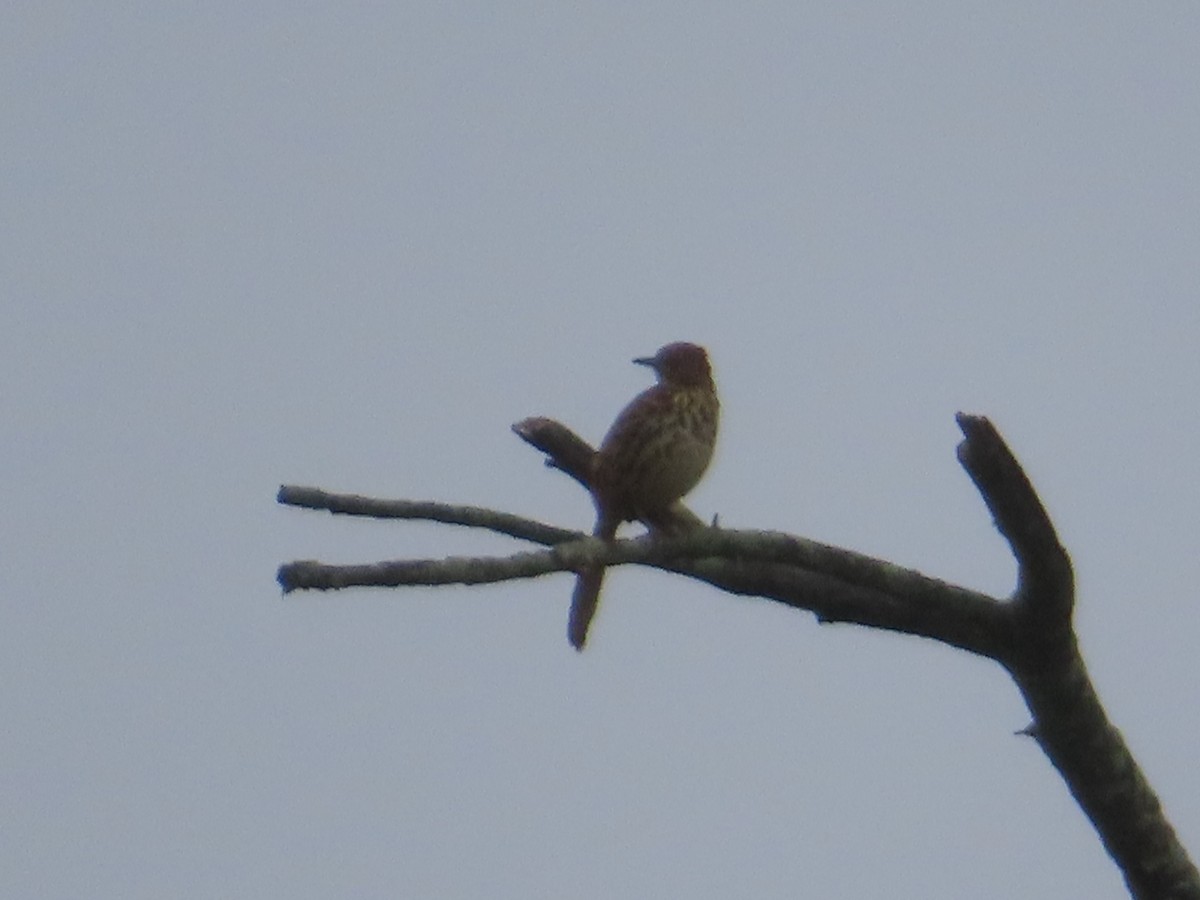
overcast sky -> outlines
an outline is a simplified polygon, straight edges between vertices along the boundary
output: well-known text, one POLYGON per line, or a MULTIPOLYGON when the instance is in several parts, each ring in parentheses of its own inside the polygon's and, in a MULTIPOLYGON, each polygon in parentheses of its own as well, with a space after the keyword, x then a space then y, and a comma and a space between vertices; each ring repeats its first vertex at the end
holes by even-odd
POLYGON ((513 542, 436 525, 343 520, 275 505, 279 483, 489 506, 590 529, 590 501, 508 431, 519 417, 552 414, 594 441, 649 375, 628 361, 674 339, 709 347, 725 411, 717 459, 689 503, 728 526, 776 528, 883 557, 998 596, 1012 590, 1015 566, 954 454, 956 410, 991 415, 1029 471, 1076 562, 1081 645, 1098 688, 1192 853, 1200 852, 1196 647, 1200 645, 1200 421, 1200 7, 1193 3, 602 3, 178 4, 11 3, 0 16, 0 421, 0 716, 0 895, 17 898, 1013 898, 1122 898, 1123 882, 1047 760, 1019 731, 1029 714, 999 667, 927 641, 814 622, 810 615, 643 569, 611 572, 585 654, 565 642, 569 576, 495 586, 279 596, 275 567, 297 557, 343 562, 523 550, 513 542))

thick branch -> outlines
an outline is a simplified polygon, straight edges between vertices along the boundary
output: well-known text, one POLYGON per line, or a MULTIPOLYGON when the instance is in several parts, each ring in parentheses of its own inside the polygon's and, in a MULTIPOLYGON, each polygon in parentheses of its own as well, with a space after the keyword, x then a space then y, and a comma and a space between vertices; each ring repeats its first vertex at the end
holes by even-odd
POLYGON ((965 438, 958 447, 958 458, 976 486, 993 516, 996 526, 1008 542, 1019 565, 1018 589, 1014 599, 1020 604, 1030 604, 1027 613, 1039 619, 1039 629, 1069 630, 1073 601, 1073 573, 1071 563, 1042 504, 1025 473, 991 422, 986 418, 959 414, 956 418, 965 438))
POLYGON ((1030 730, 1095 826, 1105 846, 1122 871, 1132 896, 1141 898, 1200 898, 1200 876, 1161 809, 1159 800, 1142 773, 1119 731, 1110 723, 1089 678, 1073 628, 1074 584, 1071 562, 1026 474, 989 420, 960 414, 957 419, 966 439, 959 445, 958 456, 977 486, 1019 563, 1019 584, 1011 609, 1013 639, 1002 659, 1022 692, 1034 720, 1030 730))

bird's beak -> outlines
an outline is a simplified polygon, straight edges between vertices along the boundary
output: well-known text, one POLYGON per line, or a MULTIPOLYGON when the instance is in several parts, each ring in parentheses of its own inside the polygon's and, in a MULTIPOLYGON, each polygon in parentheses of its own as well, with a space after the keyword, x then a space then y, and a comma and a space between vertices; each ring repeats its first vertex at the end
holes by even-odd
POLYGON ((653 368, 656 366, 656 359, 653 357, 643 357, 639 358, 632 359, 633 363, 653 368))

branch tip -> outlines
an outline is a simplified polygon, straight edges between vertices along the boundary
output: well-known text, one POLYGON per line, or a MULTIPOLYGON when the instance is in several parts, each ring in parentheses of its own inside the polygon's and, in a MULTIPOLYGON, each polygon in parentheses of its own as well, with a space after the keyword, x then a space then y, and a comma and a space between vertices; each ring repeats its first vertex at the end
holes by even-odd
POLYGON ((574 479, 586 488, 590 487, 590 475, 595 449, 563 424, 546 417, 535 416, 525 418, 513 424, 512 429, 517 436, 547 456, 546 464, 551 468, 558 469, 574 479))

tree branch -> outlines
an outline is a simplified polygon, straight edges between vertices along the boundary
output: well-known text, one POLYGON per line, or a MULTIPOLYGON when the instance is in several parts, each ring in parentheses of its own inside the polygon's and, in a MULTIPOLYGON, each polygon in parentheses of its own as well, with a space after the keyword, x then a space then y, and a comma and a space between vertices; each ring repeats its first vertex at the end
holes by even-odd
MULTIPOLYGON (((544 532, 550 540, 527 539, 552 545, 552 549, 501 557, 462 557, 384 562, 366 565, 329 565, 314 561, 298 561, 281 566, 277 577, 285 592, 303 589, 492 583, 559 572, 573 572, 592 564, 641 564, 694 577, 735 593, 761 596, 815 613, 820 621, 856 623, 931 638, 993 658, 998 650, 991 644, 1004 609, 990 596, 951 585, 887 562, 787 534, 761 531, 737 531, 705 527, 672 537, 649 536, 606 543, 576 532, 564 532, 516 517, 502 516, 506 534, 544 532)), ((426 504, 430 520, 477 526, 486 516, 484 510, 426 504), (470 509, 470 514, 456 517, 455 509, 470 509)), ((288 487, 280 496, 298 496, 288 487)), ((331 501, 341 504, 344 499, 329 494, 331 501)))
POLYGON ((284 485, 279 488, 277 500, 280 504, 316 510, 325 510, 334 514, 383 519, 423 520, 484 529, 515 538, 541 544, 555 544, 581 537, 581 532, 549 525, 511 514, 474 506, 447 504, 432 501, 386 500, 351 494, 338 494, 311 487, 284 485))
MULTIPOLYGON (((284 591, 353 587, 492 583, 578 569, 587 565, 641 564, 686 575, 736 594, 759 596, 814 613, 819 621, 852 623, 930 638, 998 661, 1012 675, 1034 718, 1026 732, 1035 737, 1093 824, 1135 898, 1200 898, 1200 877, 1118 731, 1108 721, 1085 668, 1073 629, 1074 581, 1070 560, 1026 474, 987 418, 958 415, 964 437, 957 456, 975 484, 1018 562, 1018 584, 1011 600, 1000 600, 884 561, 788 534, 709 527, 680 503, 660 529, 640 538, 607 543, 571 530, 488 509, 423 501, 381 500, 293 486, 280 488, 279 503, 349 515, 424 520, 489 530, 546 547, 505 557, 453 557, 344 566, 302 560, 281 566, 277 577, 284 591)), ((588 487, 594 449, 559 422, 532 417, 513 426, 519 437, 549 456, 547 463, 588 487)))
POLYGON ((1019 563, 1018 587, 1011 608, 1014 639, 1002 659, 1020 689, 1034 720, 1027 732, 1035 737, 1083 810, 1093 822, 1107 850, 1121 868, 1133 898, 1200 898, 1200 876, 1162 811, 1159 800, 1142 773, 1119 731, 1110 723, 1088 675, 1073 628, 1074 582, 1071 562, 1026 474, 989 420, 960 414, 957 419, 965 437, 958 450, 959 459, 977 486, 1019 563))

